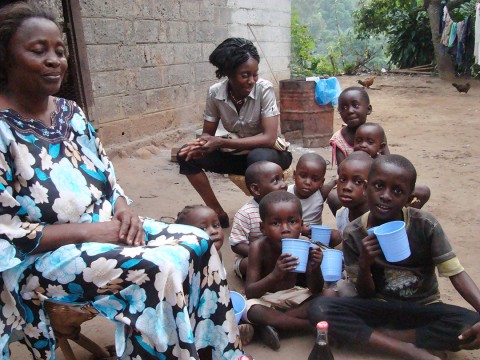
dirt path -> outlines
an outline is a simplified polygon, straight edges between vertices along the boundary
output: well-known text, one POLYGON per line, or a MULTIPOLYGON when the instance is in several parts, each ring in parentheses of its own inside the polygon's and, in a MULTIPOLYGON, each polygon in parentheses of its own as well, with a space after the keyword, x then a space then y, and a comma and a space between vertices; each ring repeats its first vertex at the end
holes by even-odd
MULTIPOLYGON (((373 111, 368 121, 380 123, 386 131, 391 152, 404 155, 414 163, 419 175, 418 181, 431 187, 432 195, 425 209, 431 212, 439 219, 463 265, 476 283, 480 285, 480 273, 478 263, 480 251, 480 196, 478 191, 480 183, 480 146, 477 140, 480 136, 480 83, 470 81, 473 85, 468 94, 459 94, 449 82, 426 76, 415 77, 403 76, 385 76, 376 78, 373 89, 369 90, 373 111)), ((201 198, 192 190, 185 177, 178 175, 178 166, 170 161, 170 147, 181 144, 165 144, 165 148, 150 147, 156 154, 147 159, 113 158, 119 180, 129 196, 135 201, 135 206, 139 213, 150 217, 173 216, 186 204, 201 203, 201 198)), ((279 359, 306 359, 313 344, 313 336, 299 335, 283 339, 280 351, 274 352, 255 341, 245 349, 258 360, 267 360, 273 356, 279 359)), ((213 186, 230 217, 249 199, 222 175, 211 175, 213 186)), ((85 325, 85 333, 101 344, 113 344, 113 326, 103 319, 95 319, 85 325)), ((386 356, 360 351, 355 352, 335 349, 335 355, 337 360, 356 359, 390 359, 386 356)), ((467 306, 447 279, 441 279, 441 289, 444 301, 467 306)), ((232 274, 232 254, 227 241, 223 251, 231 288, 241 290, 241 284, 232 274)), ((329 148, 315 149, 304 149, 294 145, 294 156, 296 160, 303 152, 313 150, 330 160, 329 148)), ((449 354, 449 359, 480 359, 480 351, 449 354)), ((342 88, 357 85, 358 77, 339 77, 342 88)), ((15 344, 12 359, 26 359, 24 351, 15 344)), ((324 223, 334 226, 334 219, 327 208, 324 213, 324 223)), ((340 128, 341 122, 339 115, 335 112, 334 129, 340 128)), ((79 349, 78 359, 88 359, 88 355, 79 349)), ((335 176, 335 169, 330 167, 326 177, 335 176)), ((59 351, 59 358, 64 359, 59 351)))

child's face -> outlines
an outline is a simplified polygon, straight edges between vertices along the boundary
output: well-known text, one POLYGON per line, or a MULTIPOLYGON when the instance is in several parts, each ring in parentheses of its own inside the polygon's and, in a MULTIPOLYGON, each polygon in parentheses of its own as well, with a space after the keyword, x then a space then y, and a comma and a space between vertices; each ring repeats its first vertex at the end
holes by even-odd
POLYGON ((356 90, 350 90, 341 94, 338 101, 338 110, 342 119, 346 125, 350 128, 355 129, 361 125, 366 122, 367 115, 371 113, 372 108, 363 97, 360 91, 356 90))
POLYGON ((216 212, 209 208, 205 207, 199 207, 189 212, 186 219, 185 223, 189 225, 197 227, 205 231, 209 235, 215 246, 218 252, 222 246, 224 241, 224 237, 223 230, 221 226, 216 212))
POLYGON ((265 167, 257 182, 253 192, 256 200, 259 201, 265 196, 271 192, 279 190, 287 190, 287 185, 283 178, 283 171, 281 167, 276 164, 272 163, 265 167))
POLYGON ((281 239, 286 238, 299 238, 303 224, 300 209, 296 203, 292 202, 280 202, 278 203, 274 203, 270 205, 265 218, 261 225, 262 232, 270 241, 281 245, 281 239))
POLYGON ((356 131, 354 141, 354 151, 363 151, 370 155, 373 159, 377 156, 385 146, 384 140, 382 135, 379 129, 373 126, 360 126, 356 131))
POLYGON ((337 190, 338 198, 343 206, 349 208, 354 208, 364 204, 367 200, 366 193, 365 194, 369 168, 367 167, 365 162, 356 160, 351 160, 349 161, 345 161, 341 163, 338 169, 337 190))
POLYGON ((301 199, 305 199, 309 197, 314 193, 320 189, 324 182, 326 169, 324 165, 320 163, 320 164, 314 161, 300 161, 297 165, 295 172, 294 170, 295 190, 295 195, 301 199))
POLYGON ((389 163, 381 163, 376 166, 374 172, 370 175, 367 187, 367 195, 370 211, 370 216, 374 225, 378 225, 390 221, 403 219, 402 209, 409 202, 413 190, 411 185, 412 181, 412 175, 408 171, 397 165, 389 163))

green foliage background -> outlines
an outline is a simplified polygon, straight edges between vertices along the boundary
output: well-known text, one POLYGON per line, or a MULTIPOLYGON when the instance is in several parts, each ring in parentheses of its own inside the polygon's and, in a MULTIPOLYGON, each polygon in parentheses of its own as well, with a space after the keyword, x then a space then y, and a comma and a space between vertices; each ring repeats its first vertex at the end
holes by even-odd
MULTIPOLYGON (((292 0, 292 55, 291 70, 293 76, 332 75, 340 72, 351 73, 364 70, 378 70, 382 67, 396 67, 405 68, 432 63, 435 59, 430 26, 423 0, 292 0)), ((460 21, 468 15, 473 14, 476 0, 468 0, 462 5, 450 13, 455 21, 460 21)), ((457 69, 458 73, 474 70, 472 64, 466 64, 463 69, 457 69)))

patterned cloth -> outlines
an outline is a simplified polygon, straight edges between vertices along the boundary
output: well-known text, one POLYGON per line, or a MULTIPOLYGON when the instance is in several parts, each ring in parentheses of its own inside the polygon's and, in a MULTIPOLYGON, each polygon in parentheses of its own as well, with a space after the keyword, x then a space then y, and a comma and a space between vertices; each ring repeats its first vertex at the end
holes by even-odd
POLYGON ((12 110, 0 111, 0 250, 3 255, 0 260, 0 346, 3 359, 9 359, 8 341, 13 328, 25 333, 25 342, 35 358, 55 359, 55 338, 41 301, 46 297, 67 302, 90 301, 102 315, 116 323, 116 343, 117 357, 123 359, 183 359, 198 358, 197 350, 211 345, 215 359, 236 359, 242 354, 235 317, 231 305, 225 272, 214 246, 202 230, 179 224, 169 225, 149 219, 142 220, 148 245, 135 247, 93 242, 63 246, 53 251, 31 255, 41 240, 43 229, 50 224, 103 222, 111 220, 116 199, 125 194, 116 181, 113 167, 93 129, 78 106, 72 101, 56 98, 56 110, 52 116, 52 126, 47 127, 41 121, 26 119, 12 110))
POLYGON ((345 139, 341 133, 341 129, 340 129, 332 135, 331 139, 329 141, 330 146, 331 144, 332 150, 332 164, 337 163, 336 156, 336 149, 340 150, 345 157, 354 152, 353 146, 350 145, 345 139))

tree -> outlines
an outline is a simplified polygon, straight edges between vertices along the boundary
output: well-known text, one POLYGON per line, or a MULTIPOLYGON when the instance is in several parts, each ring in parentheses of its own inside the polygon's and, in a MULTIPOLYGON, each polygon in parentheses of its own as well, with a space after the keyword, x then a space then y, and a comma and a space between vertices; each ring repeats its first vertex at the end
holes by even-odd
MULTIPOLYGON (((428 14, 432 36, 432 40, 434 45, 435 56, 437 64, 437 68, 440 78, 447 79, 453 78, 455 73, 453 61, 449 55, 443 54, 441 53, 439 44, 441 35, 437 29, 439 29, 440 23, 441 0, 424 0, 424 6, 428 14)), ((447 9, 450 11, 469 1, 470 0, 455 0, 447 3, 447 9)))
MULTIPOLYGON (((402 59, 407 59, 411 57, 418 60, 423 59, 416 65, 421 65, 421 62, 428 58, 427 54, 421 54, 431 51, 437 63, 437 69, 441 78, 451 78, 455 75, 454 65, 450 56, 442 54, 440 50, 440 39, 441 35, 438 30, 440 25, 441 0, 363 0, 360 9, 356 13, 356 29, 359 34, 364 37, 370 34, 390 33, 390 40, 394 46, 390 46, 390 50, 397 50, 396 54, 397 58, 391 59, 397 64, 411 67, 411 63, 404 63, 402 59), (426 46, 427 42, 424 34, 419 31, 425 23, 417 21, 424 19, 420 12, 426 11, 428 17, 429 33, 432 41, 430 46, 426 46), (406 39, 400 39, 398 35, 408 36, 412 29, 415 29, 417 44, 406 47, 401 42, 406 39), (405 21, 399 21, 399 14, 404 14, 403 19, 410 17, 415 23, 406 31, 405 21), (400 51, 402 47, 406 49, 404 52, 400 51), (405 51, 411 51, 405 56, 405 51), (421 16, 411 16, 417 14, 421 16), (403 25, 404 29, 400 29, 403 25)), ((472 0, 454 0, 447 3, 448 10, 451 11, 457 8, 463 4, 472 0)), ((415 40, 414 36, 411 40, 411 43, 415 40)))

